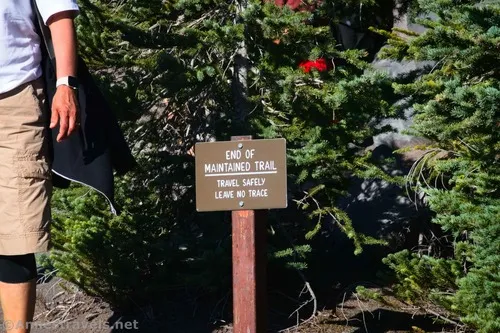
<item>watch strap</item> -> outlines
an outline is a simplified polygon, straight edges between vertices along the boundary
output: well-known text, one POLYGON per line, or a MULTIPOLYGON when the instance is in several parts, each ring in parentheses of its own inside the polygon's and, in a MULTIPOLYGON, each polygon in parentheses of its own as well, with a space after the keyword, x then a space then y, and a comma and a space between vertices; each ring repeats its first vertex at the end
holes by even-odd
POLYGON ((78 89, 78 80, 76 77, 70 76, 65 76, 67 77, 62 77, 56 80, 56 87, 58 87, 61 85, 65 85, 70 87, 74 89, 78 89))

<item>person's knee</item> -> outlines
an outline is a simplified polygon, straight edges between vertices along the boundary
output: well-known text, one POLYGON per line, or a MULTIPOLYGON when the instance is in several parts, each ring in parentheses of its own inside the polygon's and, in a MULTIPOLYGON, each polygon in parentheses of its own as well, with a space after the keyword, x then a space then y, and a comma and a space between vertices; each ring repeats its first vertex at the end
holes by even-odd
POLYGON ((29 281, 35 278, 37 274, 35 255, 32 252, 31 254, 21 255, 0 255, 0 282, 9 283, 24 283, 29 281))

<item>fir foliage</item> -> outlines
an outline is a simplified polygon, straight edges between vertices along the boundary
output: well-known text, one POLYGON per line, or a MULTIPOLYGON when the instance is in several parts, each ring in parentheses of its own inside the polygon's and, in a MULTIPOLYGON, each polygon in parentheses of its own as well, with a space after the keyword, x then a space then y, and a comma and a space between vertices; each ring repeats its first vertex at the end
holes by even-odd
POLYGON ((311 241, 327 222, 337 226, 354 242, 357 254, 365 246, 384 242, 356 232, 347 214, 336 207, 336 201, 344 195, 352 175, 382 176, 364 150, 372 136, 387 129, 375 126, 382 118, 399 115, 392 105, 391 79, 369 69, 369 54, 365 50, 342 48, 331 28, 339 21, 349 19, 368 33, 368 26, 378 22, 380 28, 390 28, 393 1, 347 1, 335 3, 323 0, 314 12, 296 11, 266 1, 230 2, 217 0, 117 1, 80 0, 81 14, 78 20, 80 50, 99 78, 101 85, 113 107, 121 118, 139 163, 139 169, 118 181, 117 201, 123 205, 121 215, 115 218, 109 214, 102 199, 79 188, 59 192, 55 199, 54 242, 58 245, 53 257, 61 275, 78 284, 92 294, 101 296, 117 305, 146 302, 161 297, 165 292, 184 288, 226 293, 230 285, 230 233, 227 213, 196 214, 194 204, 194 171, 193 146, 197 141, 228 140, 231 135, 251 134, 256 138, 284 137, 287 141, 290 212, 276 212, 271 222, 280 226, 270 239, 273 261, 305 270, 311 241), (243 49, 246 53, 246 88, 242 90, 236 77, 238 53, 243 49), (299 65, 303 60, 325 59, 330 70, 304 72, 299 65))
POLYGON ((395 272, 400 284, 399 291, 404 298, 415 302, 434 301, 445 307, 479 332, 500 332, 500 175, 499 171, 500 145, 499 122, 500 88, 500 4, 496 1, 481 1, 421 0, 415 8, 420 15, 418 21, 428 29, 419 36, 398 31, 388 34, 390 47, 385 49, 385 56, 396 59, 426 61, 432 63, 421 77, 408 84, 395 84, 396 91, 406 97, 409 105, 414 105, 414 122, 412 133, 430 139, 433 143, 426 148, 428 156, 420 160, 412 175, 416 190, 425 193, 427 202, 435 215, 433 222, 440 226, 449 236, 429 244, 429 249, 446 248, 425 254, 420 250, 412 254, 406 251, 391 255, 384 260, 395 272))

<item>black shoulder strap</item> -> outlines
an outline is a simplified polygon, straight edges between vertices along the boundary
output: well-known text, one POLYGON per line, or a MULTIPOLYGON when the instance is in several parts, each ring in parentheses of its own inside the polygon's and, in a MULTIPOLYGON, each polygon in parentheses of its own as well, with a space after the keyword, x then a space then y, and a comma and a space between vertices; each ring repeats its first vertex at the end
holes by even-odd
POLYGON ((55 56, 51 35, 49 28, 45 25, 42 17, 40 13, 37 5, 36 0, 32 0, 32 7, 35 14, 35 19, 37 24, 36 24, 39 31, 40 36, 43 40, 49 57, 52 63, 55 64, 55 56))

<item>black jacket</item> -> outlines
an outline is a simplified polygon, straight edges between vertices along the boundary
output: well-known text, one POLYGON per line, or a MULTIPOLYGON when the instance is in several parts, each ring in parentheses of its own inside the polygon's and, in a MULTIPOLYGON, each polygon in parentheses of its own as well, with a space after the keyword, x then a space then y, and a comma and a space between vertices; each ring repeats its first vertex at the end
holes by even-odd
MULTIPOLYGON (((59 143, 55 140, 60 128, 48 129, 49 134, 51 166, 54 186, 66 189, 72 181, 89 186, 103 195, 108 199, 112 210, 116 215, 117 211, 114 201, 114 170, 117 175, 121 175, 132 169, 136 164, 115 116, 96 84, 83 60, 78 56, 78 76, 80 87, 79 91, 80 125, 78 132, 59 143)), ((50 115, 51 104, 56 88, 55 59, 49 29, 45 26, 35 4, 34 8, 37 15, 37 27, 42 40, 42 65, 46 96, 48 115, 50 115)), ((50 121, 51 116, 47 116, 47 129, 50 121)))

